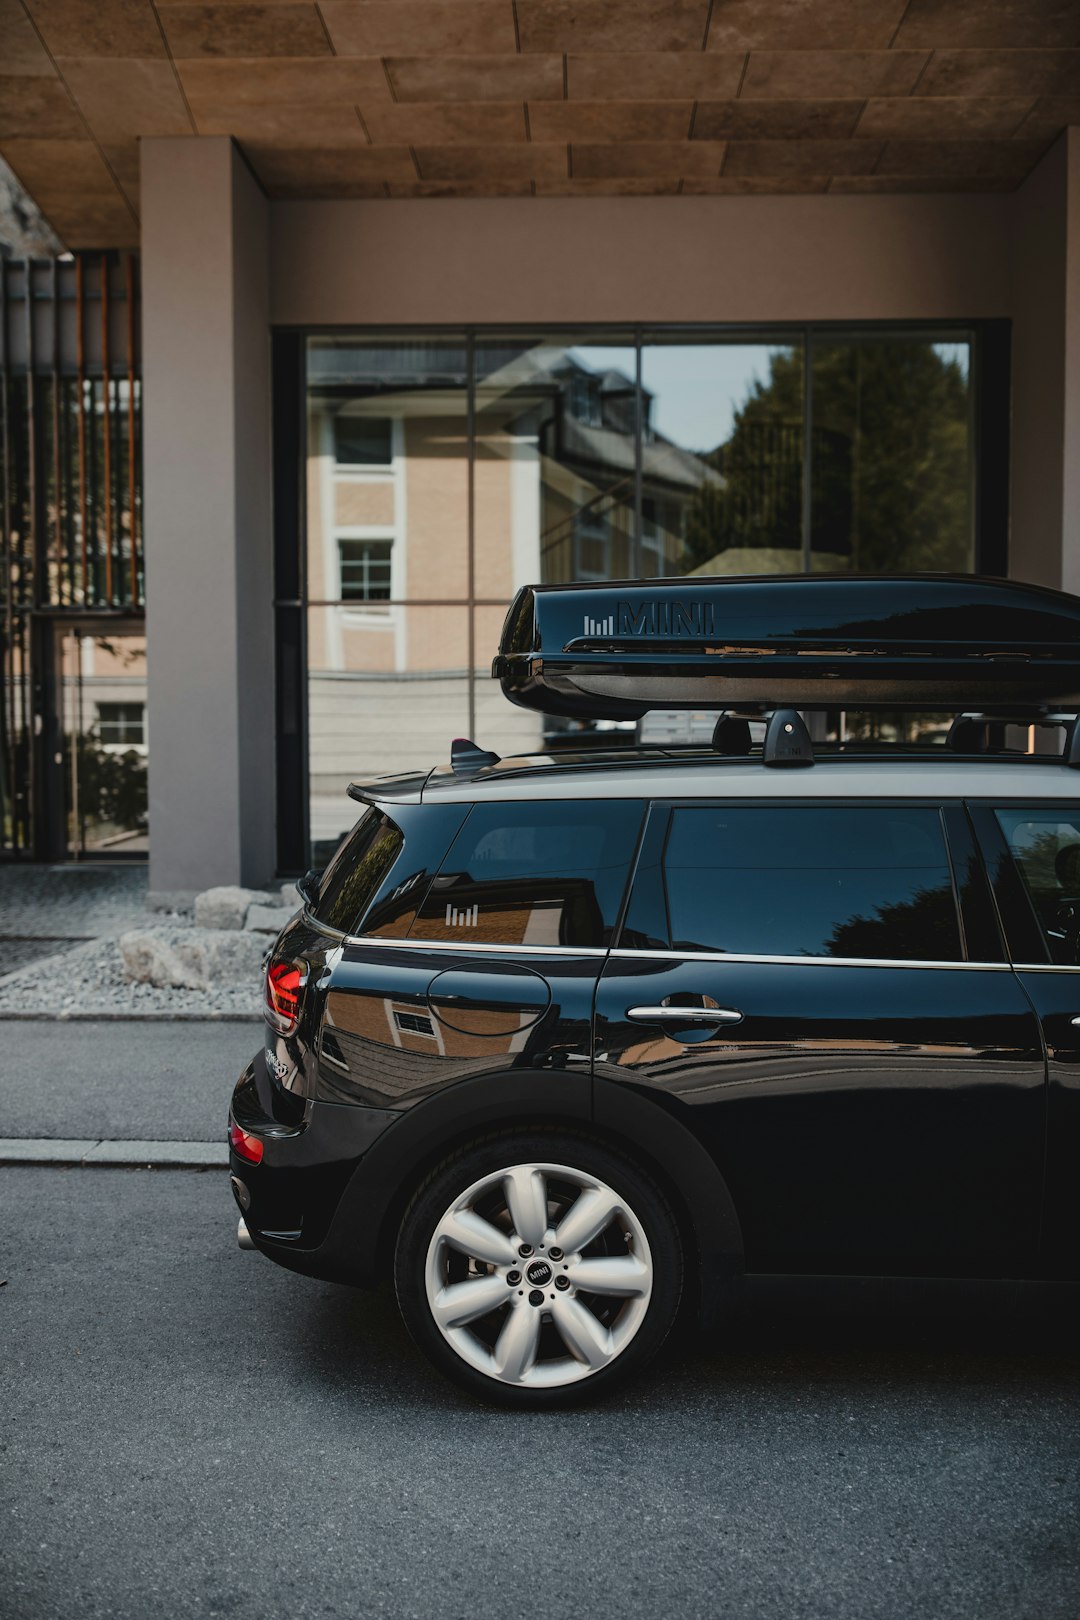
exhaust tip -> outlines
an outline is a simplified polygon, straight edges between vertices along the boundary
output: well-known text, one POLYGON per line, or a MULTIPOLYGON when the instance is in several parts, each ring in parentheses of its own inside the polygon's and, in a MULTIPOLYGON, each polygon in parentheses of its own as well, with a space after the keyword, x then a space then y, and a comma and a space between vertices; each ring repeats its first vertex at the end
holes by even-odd
POLYGON ((237 1245, 242 1250, 252 1250, 256 1247, 244 1218, 240 1217, 237 1227, 237 1245))

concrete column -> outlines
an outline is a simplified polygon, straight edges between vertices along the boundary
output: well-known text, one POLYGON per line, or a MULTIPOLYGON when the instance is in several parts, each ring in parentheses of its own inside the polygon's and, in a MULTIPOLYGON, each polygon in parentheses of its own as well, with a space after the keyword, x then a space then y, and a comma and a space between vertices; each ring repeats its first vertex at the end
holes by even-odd
POLYGON ((269 326, 269 206, 231 140, 215 137, 146 139, 141 143, 142 299, 145 421, 144 456, 148 624, 148 686, 151 896, 187 895, 214 884, 262 885, 274 873, 274 739, 269 326))
POLYGON ((1080 593, 1080 128, 1067 129, 1014 197, 1011 248, 1013 331, 1012 360, 1013 381, 1010 552, 1012 574, 1020 578, 1080 593))

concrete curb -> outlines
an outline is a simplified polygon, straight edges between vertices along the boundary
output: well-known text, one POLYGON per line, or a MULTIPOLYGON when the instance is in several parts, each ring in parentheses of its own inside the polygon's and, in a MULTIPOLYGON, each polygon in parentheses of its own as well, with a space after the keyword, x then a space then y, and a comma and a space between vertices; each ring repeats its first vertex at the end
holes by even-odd
POLYGON ((127 1012, 118 1010, 102 1011, 62 1011, 57 1012, 0 1010, 0 1021, 43 1021, 166 1022, 217 1022, 261 1024, 261 1015, 208 1010, 203 1012, 156 1010, 127 1012))
POLYGON ((163 1168, 225 1168, 228 1163, 228 1149, 224 1142, 202 1142, 78 1139, 0 1138, 0 1165, 30 1164, 34 1165, 163 1168))

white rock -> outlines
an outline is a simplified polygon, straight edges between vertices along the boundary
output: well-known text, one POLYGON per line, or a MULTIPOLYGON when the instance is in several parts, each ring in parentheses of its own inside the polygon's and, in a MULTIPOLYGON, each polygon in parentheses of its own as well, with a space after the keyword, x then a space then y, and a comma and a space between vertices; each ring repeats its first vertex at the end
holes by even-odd
POLYGON ((301 897, 295 883, 289 882, 281 885, 279 903, 289 908, 291 912, 298 910, 302 903, 301 897))
POLYGON ((246 930, 259 932, 263 934, 278 934, 290 920, 295 913, 296 907, 269 906, 261 904, 256 904, 249 907, 246 916, 244 926, 246 930))
POLYGON ((266 942, 262 935, 234 930, 210 930, 197 927, 183 928, 164 927, 133 930, 121 936, 118 944, 127 980, 166 988, 210 989, 227 985, 259 985, 266 942))
POLYGON ((196 926, 209 929, 243 929, 249 907, 256 904, 273 905, 277 903, 277 896, 269 893, 235 886, 221 886, 207 890, 196 896, 194 905, 196 926))

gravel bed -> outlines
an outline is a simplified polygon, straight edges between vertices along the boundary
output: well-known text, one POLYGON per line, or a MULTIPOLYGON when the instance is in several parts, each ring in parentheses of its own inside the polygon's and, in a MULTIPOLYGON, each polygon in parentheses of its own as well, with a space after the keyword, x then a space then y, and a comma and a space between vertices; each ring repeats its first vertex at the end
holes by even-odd
MULTIPOLYGON (((106 936, 82 944, 0 978, 0 1016, 84 1016, 237 1015, 257 1018, 260 1014, 261 984, 256 980, 249 985, 220 986, 209 989, 160 988, 144 983, 130 983, 124 976, 116 936, 106 936)), ((146 912, 139 912, 137 921, 145 924, 146 912)))
POLYGON ((145 865, 110 865, 56 866, 4 864, 0 866, 0 933, 30 937, 85 938, 146 924, 147 869, 145 865))

